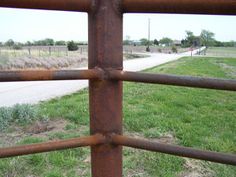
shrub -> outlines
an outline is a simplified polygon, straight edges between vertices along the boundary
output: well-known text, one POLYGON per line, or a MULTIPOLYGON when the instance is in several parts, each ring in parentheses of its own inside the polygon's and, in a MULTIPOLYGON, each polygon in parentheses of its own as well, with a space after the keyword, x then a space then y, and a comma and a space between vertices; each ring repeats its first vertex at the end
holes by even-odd
POLYGON ((66 44, 66 42, 64 41, 57 41, 56 40, 55 45, 61 46, 65 46, 66 44))
POLYGON ((14 44, 13 47, 13 49, 17 50, 21 50, 22 48, 22 46, 18 44, 14 44))
POLYGON ((21 104, 17 104, 11 109, 13 109, 12 112, 14 122, 21 124, 29 123, 33 121, 36 118, 37 114, 37 109, 33 106, 28 104, 24 104, 20 105, 21 104))
POLYGON ((69 41, 67 44, 67 47, 69 51, 74 51, 78 50, 78 48, 77 44, 73 41, 69 41))
POLYGON ((9 123, 12 119, 12 109, 10 108, 9 108, 4 107, 0 108, 0 131, 2 131, 6 129, 9 125, 9 123))
POLYGON ((172 46, 171 50, 172 50, 173 53, 178 53, 176 46, 172 46))
POLYGON ((11 123, 17 123, 21 125, 23 125, 27 123, 29 123, 36 119, 38 112, 36 107, 28 104, 21 104, 23 105, 18 104, 12 107, 4 107, 0 108, 0 131, 3 131, 7 129, 11 123))

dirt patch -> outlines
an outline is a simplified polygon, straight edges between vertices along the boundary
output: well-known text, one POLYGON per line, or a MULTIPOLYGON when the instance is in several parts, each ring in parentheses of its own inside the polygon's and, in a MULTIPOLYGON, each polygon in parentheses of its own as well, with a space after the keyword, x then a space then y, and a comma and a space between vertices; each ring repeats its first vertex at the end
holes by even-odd
POLYGON ((24 132, 26 133, 24 134, 32 135, 34 137, 44 138, 48 137, 48 134, 60 132, 65 132, 65 128, 68 123, 66 120, 60 119, 62 120, 57 120, 53 121, 53 120, 43 122, 37 121, 32 125, 29 126, 25 128, 24 132))
POLYGON ((163 134, 160 138, 155 138, 151 139, 152 141, 165 144, 176 144, 177 140, 174 135, 173 135, 169 133, 165 133, 167 134, 163 134))
MULTIPOLYGON (((186 158, 183 159, 185 160, 184 167, 184 171, 183 171, 176 176, 179 177, 214 177, 214 172, 208 168, 206 164, 204 164, 204 162, 197 160, 186 158)), ((171 133, 164 133, 166 134, 162 134, 159 138, 149 138, 149 140, 160 143, 167 144, 177 144, 177 138, 171 133)), ((132 177, 138 177, 145 176, 147 175, 144 170, 140 169, 133 169, 129 171, 128 172, 129 176, 132 177)), ((144 139, 144 135, 139 133, 126 133, 128 137, 129 136, 130 136, 134 138, 144 139)))
POLYGON ((204 166, 202 161, 190 159, 185 158, 185 163, 184 165, 185 171, 180 173, 178 176, 179 177, 214 177, 214 172, 208 168, 207 169, 206 165, 204 166))
POLYGON ((22 132, 14 132, 12 133, 0 133, 0 141, 1 139, 0 143, 1 147, 8 147, 14 145, 20 141, 24 136, 25 138, 25 134, 22 132))
POLYGON ((147 175, 148 174, 144 171, 145 170, 140 168, 137 170, 132 170, 132 169, 127 171, 126 173, 128 174, 125 176, 130 177, 146 177, 147 175))
POLYGON ((36 121, 36 122, 26 127, 22 127, 16 126, 10 128, 12 132, 8 133, 0 133, 1 145, 4 147, 11 146, 16 144, 21 140, 26 137, 30 136, 33 137, 42 138, 46 138, 50 135, 49 134, 60 132, 65 132, 65 128, 68 123, 68 121, 61 119, 57 120, 41 121, 36 121))

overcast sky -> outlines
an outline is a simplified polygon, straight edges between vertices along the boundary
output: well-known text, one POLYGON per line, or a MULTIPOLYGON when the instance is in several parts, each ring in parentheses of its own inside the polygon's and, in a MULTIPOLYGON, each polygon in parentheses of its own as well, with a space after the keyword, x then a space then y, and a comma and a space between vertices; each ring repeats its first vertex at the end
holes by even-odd
MULTIPOLYGON (((87 41, 88 35, 88 31, 87 14, 85 13, 51 11, 31 10, 0 8, 0 41, 5 41, 9 39, 12 39, 16 41, 23 42, 37 40, 47 38, 52 38, 56 40, 64 40, 87 41)), ((236 40, 236 16, 216 16, 194 15, 184 15, 150 14, 124 14, 124 40, 128 35, 131 39, 136 40, 142 38, 147 38, 148 34, 148 20, 150 17, 151 23, 151 39, 159 39, 163 37, 168 37, 180 40, 185 37, 185 31, 188 30, 193 31, 195 35, 199 35, 202 29, 210 30, 215 33, 215 38, 218 40, 225 41, 236 40)))

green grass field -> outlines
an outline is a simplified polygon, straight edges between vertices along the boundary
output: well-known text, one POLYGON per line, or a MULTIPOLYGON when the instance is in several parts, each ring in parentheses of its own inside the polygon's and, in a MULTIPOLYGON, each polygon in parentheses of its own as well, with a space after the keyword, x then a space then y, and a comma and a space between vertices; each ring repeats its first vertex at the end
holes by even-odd
MULTIPOLYGON (((155 141, 162 140, 174 144, 221 152, 236 153, 236 93, 234 92, 187 88, 147 84, 129 83, 124 83, 124 104, 123 108, 124 116, 124 133, 133 136, 138 136, 148 138, 155 141)), ((145 177, 182 177, 187 175, 223 177, 236 177, 236 171, 235 167, 200 161, 187 159, 156 153, 137 150, 136 149, 124 148, 124 176, 145 177)), ((23 177, 27 176, 52 177, 67 177, 90 176, 89 148, 76 149, 14 158, 0 160, 0 177, 13 176, 23 177)), ((51 120, 64 119, 68 121, 63 132, 52 133, 43 138, 29 136, 20 140, 18 144, 32 143, 55 139, 60 139, 89 135, 88 94, 87 88, 81 92, 42 103, 38 105, 40 114, 42 118, 51 120)), ((228 58, 205 58, 201 57, 197 58, 185 58, 150 69, 144 72, 162 73, 208 77, 227 78, 236 79, 236 59, 228 58)))
POLYGON ((206 55, 207 56, 223 57, 230 57, 235 58, 236 56, 236 47, 211 47, 207 50, 206 55))

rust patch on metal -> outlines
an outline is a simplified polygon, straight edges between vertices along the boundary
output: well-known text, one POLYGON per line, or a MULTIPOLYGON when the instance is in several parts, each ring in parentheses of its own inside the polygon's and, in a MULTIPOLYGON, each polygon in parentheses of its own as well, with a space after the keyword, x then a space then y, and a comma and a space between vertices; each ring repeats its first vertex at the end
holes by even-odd
POLYGON ((51 80, 53 79, 53 75, 55 71, 51 70, 43 71, 38 70, 40 71, 35 71, 31 70, 33 71, 27 70, 29 71, 20 71, 19 73, 19 77, 23 80, 29 81, 30 80, 51 80))
POLYGON ((0 82, 7 81, 31 81, 50 80, 68 80, 87 79, 102 79, 104 76, 104 71, 100 69, 91 69, 87 70, 29 70, 9 71, 0 71, 0 82))
POLYGON ((91 0, 33 0, 35 1, 29 0, 1 0, 0 3, 0 7, 20 8, 35 9, 55 10, 70 11, 76 11, 87 12, 90 10, 91 4, 91 0))
POLYGON ((187 14, 200 14, 231 15, 236 15, 236 1, 234 0, 123 0, 122 3, 123 11, 126 13, 168 13, 187 14))
MULTIPOLYGON (((122 40, 123 18, 119 6, 122 0, 93 0, 93 10, 89 12, 89 68, 91 69, 99 67, 103 72, 103 80, 89 80, 90 118, 90 122, 91 134, 101 133, 105 135, 114 132, 118 134, 122 134, 122 82, 107 79, 106 68, 118 69, 122 68, 123 64, 122 40)), ((92 177, 122 177, 122 146, 115 146, 111 144, 102 144, 91 148, 92 177)))

